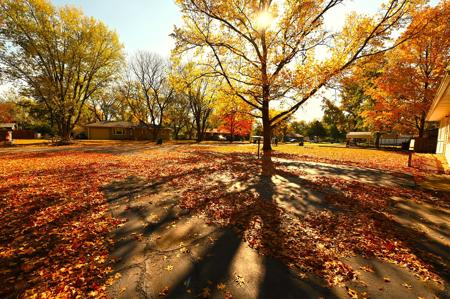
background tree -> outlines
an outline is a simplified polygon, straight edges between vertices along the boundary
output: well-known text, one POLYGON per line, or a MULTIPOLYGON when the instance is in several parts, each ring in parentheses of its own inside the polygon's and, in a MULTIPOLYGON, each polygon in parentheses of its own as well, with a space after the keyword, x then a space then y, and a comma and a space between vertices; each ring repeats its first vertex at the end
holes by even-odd
POLYGON ((248 136, 251 132, 253 124, 253 117, 251 116, 251 112, 248 106, 238 98, 230 96, 228 88, 222 87, 218 94, 217 104, 215 106, 215 114, 216 114, 220 124, 219 129, 226 131, 230 134, 230 142, 234 141, 236 137, 243 137, 248 136))
POLYGON ((420 24, 424 24, 425 29, 419 34, 415 36, 384 57, 386 61, 380 70, 381 74, 374 81, 374 86, 367 92, 374 99, 374 105, 365 112, 366 121, 379 131, 392 130, 404 133, 416 133, 421 137, 424 133, 426 116, 440 83, 445 73, 445 68, 450 62, 450 2, 442 1, 438 6, 420 11, 414 17, 413 22, 401 38, 412 30, 420 24))
POLYGON ((114 83, 109 84, 109 85, 92 95, 89 101, 89 109, 95 117, 97 121, 123 120, 121 115, 123 107, 122 108, 123 103, 120 98, 120 85, 118 85, 119 79, 115 79, 118 80, 114 83))
POLYGON ((0 101, 0 123, 10 123, 14 122, 16 118, 15 115, 15 104, 11 102, 4 102, 0 101))
POLYGON ((254 126, 253 124, 252 135, 257 136, 262 136, 263 132, 263 128, 261 123, 259 122, 255 122, 254 126))
POLYGON ((372 130, 373 126, 369 125, 365 122, 364 115, 365 111, 373 110, 374 102, 368 91, 374 87, 374 81, 380 74, 380 70, 385 61, 382 53, 360 61, 351 68, 345 76, 341 77, 338 83, 335 87, 339 92, 340 98, 338 102, 325 98, 323 102, 323 123, 328 129, 330 134, 334 135, 333 139, 339 138, 343 138, 345 133, 353 131, 363 131, 372 130))
POLYGON ((10 80, 20 80, 25 84, 22 93, 44 104, 50 117, 63 141, 69 141, 72 130, 79 120, 86 102, 92 94, 107 84, 119 68, 122 62, 122 47, 116 34, 108 29, 104 24, 84 15, 80 10, 67 6, 56 8, 47 1, 43 0, 2 0, 0 4, 0 43, 7 45, 0 53, 0 59, 10 80))
POLYGON ((174 100, 167 110, 167 114, 166 118, 167 124, 172 130, 174 139, 178 140, 181 134, 185 132, 186 137, 192 137, 192 124, 193 120, 191 116, 190 109, 190 104, 185 94, 178 92, 176 92, 174 100))
POLYGON ((130 107, 135 117, 142 123, 155 129, 155 134, 154 138, 158 139, 158 129, 163 125, 164 119, 164 114, 167 108, 174 99, 175 95, 175 90, 170 83, 169 75, 170 77, 171 67, 169 61, 156 54, 144 51, 140 51, 135 55, 130 63, 130 72, 132 76, 129 80, 131 86, 129 95, 131 99, 129 102, 130 107))
MULTIPOLYGON (((285 140, 287 137, 288 132, 289 134, 290 124, 290 118, 286 118, 276 124, 277 125, 272 128, 272 136, 271 134, 272 142, 274 137, 279 141, 285 140)), ((272 109, 271 110, 269 114, 271 117, 278 114, 280 110, 272 109)))
POLYGON ((236 136, 243 137, 248 136, 251 132, 253 120, 249 115, 235 108, 233 108, 228 111, 224 112, 222 116, 222 123, 220 129, 227 131, 230 135, 230 142, 234 141, 236 136))
POLYGON ((314 120, 308 125, 307 132, 307 136, 311 139, 316 139, 316 137, 321 138, 325 137, 327 134, 326 130, 322 123, 318 120, 314 120))
POLYGON ((348 131, 349 124, 351 120, 345 115, 341 108, 329 100, 325 100, 323 107, 324 115, 322 119, 322 122, 327 131, 327 135, 331 138, 332 141, 339 141, 344 139, 347 131, 348 131))
POLYGON ((212 113, 213 109, 214 95, 215 91, 212 89, 211 82, 204 78, 201 78, 191 83, 187 90, 187 96, 191 112, 192 113, 196 129, 196 138, 197 142, 203 141, 208 125, 208 121, 212 113))
POLYGON ((175 55, 181 55, 187 51, 194 51, 198 58, 198 63, 204 65, 206 73, 222 77, 236 96, 259 112, 263 124, 264 142, 264 161, 270 160, 271 147, 270 143, 271 131, 278 123, 289 117, 331 80, 335 79, 359 59, 385 51, 398 45, 402 40, 393 43, 390 38, 390 33, 400 28, 415 2, 410 0, 389 0, 374 17, 352 14, 341 31, 333 34, 324 30, 323 16, 342 2, 338 0, 320 1, 284 1, 280 3, 269 0, 234 1, 230 0, 176 0, 183 14, 184 26, 175 28, 173 35, 176 39, 175 55), (286 108, 276 115, 270 116, 270 106, 272 102, 284 102, 286 108), (325 45, 331 49, 329 57, 315 58, 316 49, 325 45))
POLYGON ((298 121, 292 121, 290 124, 290 131, 291 131, 296 134, 300 134, 301 135, 306 136, 307 124, 304 120, 300 120, 298 121))
POLYGON ((18 124, 21 129, 32 130, 40 133, 53 135, 54 133, 52 124, 48 120, 48 113, 45 106, 41 103, 37 102, 32 99, 22 96, 14 90, 9 90, 0 96, 0 122, 14 122, 18 124))
POLYGON ((220 80, 203 75, 203 71, 200 67, 196 66, 191 61, 177 68, 177 72, 174 76, 173 81, 178 91, 184 94, 189 104, 189 108, 195 128, 197 142, 200 142, 204 140, 205 133, 208 127, 208 123, 213 111, 213 106, 217 101, 219 91, 222 85, 220 80))

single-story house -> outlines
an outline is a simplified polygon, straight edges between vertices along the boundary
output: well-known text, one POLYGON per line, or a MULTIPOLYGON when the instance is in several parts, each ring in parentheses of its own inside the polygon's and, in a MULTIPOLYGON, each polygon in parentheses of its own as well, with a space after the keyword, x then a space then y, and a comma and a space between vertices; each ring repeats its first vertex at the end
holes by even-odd
POLYGON ((227 136, 228 138, 230 135, 230 134, 227 130, 221 129, 219 129, 215 128, 217 129, 206 130, 205 132, 205 136, 204 136, 206 140, 227 140, 227 136))
POLYGON ((426 119, 428 121, 434 121, 439 122, 439 128, 437 144, 436 149, 436 154, 443 154, 450 166, 450 68, 447 68, 447 73, 444 78, 439 88, 428 113, 426 119))
POLYGON ((103 121, 86 125, 88 139, 95 140, 154 140, 156 132, 158 133, 158 138, 165 140, 169 140, 171 135, 171 129, 167 128, 154 126, 149 128, 149 127, 143 124, 136 124, 126 121, 103 121))
POLYGON ((16 123, 0 123, 0 130, 13 131, 18 129, 18 127, 16 123))

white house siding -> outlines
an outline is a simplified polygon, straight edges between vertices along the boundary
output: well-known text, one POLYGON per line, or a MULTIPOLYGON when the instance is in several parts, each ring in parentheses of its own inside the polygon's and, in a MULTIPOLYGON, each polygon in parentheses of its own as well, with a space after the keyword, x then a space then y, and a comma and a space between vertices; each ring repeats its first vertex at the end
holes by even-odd
POLYGON ((439 124, 440 124, 438 134, 437 146, 436 151, 437 154, 443 154, 444 152, 444 137, 446 132, 445 131, 447 127, 446 126, 446 119, 442 119, 439 124))
POLYGON ((445 145, 445 156, 447 160, 448 165, 450 166, 450 118, 448 117, 447 116, 446 134, 447 140, 446 138, 445 145))
POLYGON ((450 65, 446 68, 447 72, 439 87, 435 97, 426 118, 427 121, 439 121, 440 123, 436 153, 445 155, 447 162, 450 166, 450 65))
POLYGON ((437 146, 436 151, 437 154, 444 154, 450 166, 450 141, 449 143, 450 135, 450 117, 444 117, 440 122, 440 123, 437 146))

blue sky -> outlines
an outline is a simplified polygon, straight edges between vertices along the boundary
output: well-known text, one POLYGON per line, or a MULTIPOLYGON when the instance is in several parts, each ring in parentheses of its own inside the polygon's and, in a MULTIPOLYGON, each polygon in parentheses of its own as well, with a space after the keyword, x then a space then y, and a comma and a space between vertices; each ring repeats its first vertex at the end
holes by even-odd
POLYGON ((57 5, 63 5, 67 4, 75 6, 82 9, 84 13, 104 22, 109 28, 113 29, 118 33, 127 53, 131 54, 138 50, 147 50, 159 53, 164 56, 168 56, 171 48, 173 47, 173 42, 169 36, 172 31, 174 24, 181 24, 181 15, 177 7, 172 0, 130 0, 126 1, 120 0, 53 0, 52 2, 57 5))

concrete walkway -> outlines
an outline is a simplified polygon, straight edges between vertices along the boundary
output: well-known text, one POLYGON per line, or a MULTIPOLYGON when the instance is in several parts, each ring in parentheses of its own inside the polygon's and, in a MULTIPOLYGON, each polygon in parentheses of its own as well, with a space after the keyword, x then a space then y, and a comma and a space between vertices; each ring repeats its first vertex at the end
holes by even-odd
POLYGON ((269 257, 261 256, 229 230, 210 225, 201 216, 194 216, 178 207, 176 194, 161 190, 157 186, 143 182, 136 178, 131 178, 122 185, 110 185, 105 191, 111 203, 112 212, 115 217, 128 218, 127 222, 117 230, 114 237, 117 243, 113 255, 117 260, 115 272, 120 273, 120 277, 108 292, 112 298, 156 298, 163 296, 171 298, 305 298, 334 297, 333 292, 325 287, 323 282, 316 278, 301 279, 284 265, 269 257))
MULTIPOLYGON (((314 275, 300 276, 285 265, 272 258, 258 254, 230 230, 209 224, 202 215, 194 215, 179 207, 179 190, 170 189, 156 182, 149 182, 137 177, 130 177, 123 181, 114 183, 103 189, 111 205, 111 212, 115 217, 129 219, 115 233, 116 244, 113 253, 116 260, 115 270, 120 277, 109 290, 111 298, 324 298, 348 298, 350 293, 354 290, 371 298, 429 298, 449 296, 448 284, 449 244, 448 224, 450 213, 449 209, 422 203, 417 203, 394 197, 392 211, 396 221, 408 231, 413 233, 412 227, 419 226, 423 233, 414 245, 433 255, 434 266, 439 267, 445 282, 443 286, 431 281, 422 282, 405 268, 375 259, 356 256, 345 261, 358 270, 360 280, 347 282, 345 286, 329 288, 324 281, 314 275)), ((277 159, 277 162, 291 169, 305 171, 308 176, 328 176, 361 181, 366 183, 391 187, 395 186, 414 187, 414 182, 411 176, 400 176, 377 170, 345 166, 336 166, 323 163, 303 162, 277 159)), ((312 211, 330 209, 319 191, 305 189, 300 178, 276 175, 272 179, 273 197, 282 207, 293 215, 300 217, 312 211)))

